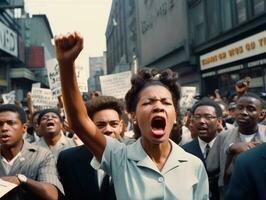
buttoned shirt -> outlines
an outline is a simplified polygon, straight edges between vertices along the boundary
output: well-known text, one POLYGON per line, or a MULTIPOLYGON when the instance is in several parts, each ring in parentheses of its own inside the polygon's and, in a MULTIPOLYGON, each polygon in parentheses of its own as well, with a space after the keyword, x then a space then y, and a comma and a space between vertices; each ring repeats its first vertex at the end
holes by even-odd
POLYGON ((24 141, 23 148, 22 146, 21 154, 14 162, 10 170, 7 174, 1 162, 0 163, 0 177, 3 176, 16 176, 16 174, 23 174, 27 177, 37 181, 41 181, 49 183, 55 186, 63 193, 64 193, 63 188, 58 178, 55 161, 54 157, 49 150, 37 146, 24 141))
POLYGON ((208 180, 207 174, 202 162, 196 157, 186 152, 172 141, 170 141, 172 149, 161 172, 145 151, 142 146, 140 137, 135 143, 127 146, 110 137, 106 136, 106 146, 100 164, 94 157, 90 164, 96 169, 101 168, 112 177, 115 188, 115 192, 118 200, 132 199, 147 200, 152 199, 169 200, 167 199, 198 200, 209 199, 208 180))
POLYGON ((213 145, 215 141, 216 137, 211 141, 212 142, 207 143, 204 141, 199 138, 201 137, 198 137, 199 144, 201 151, 204 156, 205 159, 206 157, 206 145, 209 144, 210 149, 213 145))
POLYGON ((62 133, 61 132, 61 136, 57 143, 54 146, 50 147, 48 146, 45 141, 43 137, 40 138, 40 140, 33 144, 37 144, 35 145, 40 146, 50 150, 57 160, 59 154, 61 151, 66 149, 72 147, 76 146, 72 139, 67 137, 62 133))

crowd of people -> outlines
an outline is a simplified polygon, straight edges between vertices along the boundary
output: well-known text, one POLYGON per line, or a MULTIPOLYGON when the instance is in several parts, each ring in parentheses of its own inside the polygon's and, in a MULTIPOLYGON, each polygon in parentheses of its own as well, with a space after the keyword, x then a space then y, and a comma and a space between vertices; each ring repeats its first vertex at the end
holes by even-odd
POLYGON ((58 108, 38 109, 33 107, 30 92, 27 97, 27 109, 15 104, 0 104, 0 179, 19 185, 1 198, 6 200, 24 199, 28 200, 43 199, 47 200, 62 199, 70 200, 87 199, 118 199, 122 200, 133 199, 147 200, 151 199, 232 200, 236 199, 259 200, 266 199, 266 185, 264 172, 266 168, 266 138, 265 101, 258 95, 249 91, 250 77, 238 81, 235 86, 235 96, 230 99, 221 97, 217 89, 212 96, 199 98, 184 114, 180 112, 179 101, 181 97, 181 92, 176 73, 168 69, 160 71, 152 68, 142 68, 131 79, 131 87, 123 101, 111 96, 93 95, 85 102, 78 88, 75 72, 75 61, 83 47, 83 38, 79 33, 75 32, 55 37, 55 46, 60 72, 62 95, 58 103, 58 108), (132 126, 132 130, 127 129, 132 126))

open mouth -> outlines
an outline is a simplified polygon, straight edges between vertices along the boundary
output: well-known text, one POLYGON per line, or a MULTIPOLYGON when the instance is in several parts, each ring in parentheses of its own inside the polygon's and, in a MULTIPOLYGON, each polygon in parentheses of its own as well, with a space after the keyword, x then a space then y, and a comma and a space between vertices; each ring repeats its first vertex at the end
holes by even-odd
POLYGON ((166 121, 164 117, 159 117, 157 116, 153 118, 151 124, 152 129, 152 133, 156 136, 160 136, 164 135, 165 125, 166 127, 166 121))
POLYGON ((48 127, 54 127, 54 123, 53 122, 49 122, 45 125, 48 127))

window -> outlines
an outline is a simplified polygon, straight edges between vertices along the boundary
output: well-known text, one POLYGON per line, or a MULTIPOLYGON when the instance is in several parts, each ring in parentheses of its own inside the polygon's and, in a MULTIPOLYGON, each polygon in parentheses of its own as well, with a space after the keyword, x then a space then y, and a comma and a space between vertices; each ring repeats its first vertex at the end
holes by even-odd
POLYGON ((231 2, 233 1, 229 0, 222 0, 221 3, 221 16, 222 26, 222 30, 224 31, 228 30, 232 28, 232 6, 231 2))
POLYGON ((237 22, 240 23, 241 23, 247 20, 247 9, 246 0, 236 0, 236 4, 237 16, 237 22))
POLYGON ((207 15, 207 20, 208 28, 207 26, 208 34, 208 38, 211 38, 219 34, 220 30, 219 21, 219 10, 218 1, 216 0, 208 0, 206 1, 207 15))
POLYGON ((203 2, 199 2, 199 3, 193 6, 193 8, 190 8, 190 10, 189 14, 191 19, 190 21, 191 31, 193 42, 193 44, 197 45, 205 41, 205 32, 204 13, 203 2))
POLYGON ((254 15, 258 15, 265 11, 265 0, 253 0, 253 4, 254 8, 253 6, 254 11, 254 15))

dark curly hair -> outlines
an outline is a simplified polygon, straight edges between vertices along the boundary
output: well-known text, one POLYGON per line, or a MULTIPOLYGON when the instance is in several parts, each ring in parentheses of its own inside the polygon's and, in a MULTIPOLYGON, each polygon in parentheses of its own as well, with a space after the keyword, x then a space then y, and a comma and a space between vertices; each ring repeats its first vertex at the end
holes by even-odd
MULTIPOLYGON (((145 88, 151 85, 160 85, 165 87, 170 91, 174 105, 176 113, 179 113, 180 108, 179 106, 179 102, 181 95, 181 90, 180 86, 177 81, 177 74, 171 70, 167 69, 160 71, 156 69, 152 68, 142 68, 131 79, 131 85, 132 85, 130 89, 127 93, 125 97, 126 107, 128 113, 130 113, 135 112, 137 103, 139 99, 139 93, 145 88)), ((133 125, 133 129, 137 138, 140 137, 140 131, 138 126, 137 125, 133 125)))
POLYGON ((120 118, 121 118, 123 113, 124 113, 124 107, 123 102, 114 97, 110 96, 98 96, 91 99, 85 103, 85 106, 89 117, 92 119, 95 113, 102 110, 106 109, 110 109, 114 110, 118 113, 120 118))
POLYGON ((128 113, 134 112, 139 98, 139 94, 142 90, 148 86, 153 85, 161 85, 167 88, 170 92, 172 96, 174 105, 177 112, 179 111, 179 102, 181 94, 181 90, 179 85, 177 81, 177 74, 171 70, 170 69, 166 69, 162 71, 152 68, 142 68, 131 79, 131 83, 132 87, 131 88, 127 93, 125 97, 126 107, 128 113))

